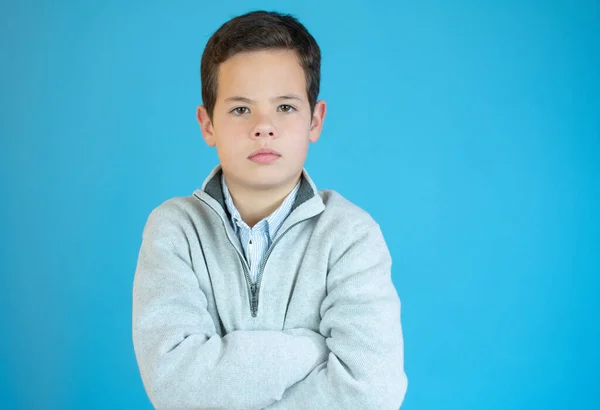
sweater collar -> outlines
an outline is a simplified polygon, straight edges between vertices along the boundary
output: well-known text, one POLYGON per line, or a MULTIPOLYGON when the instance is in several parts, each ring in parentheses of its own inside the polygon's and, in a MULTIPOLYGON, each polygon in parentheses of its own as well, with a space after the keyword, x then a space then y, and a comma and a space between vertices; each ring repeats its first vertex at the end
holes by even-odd
MULTIPOLYGON (((296 197, 290 211, 290 214, 284 225, 290 224, 299 220, 306 219, 321 213, 325 208, 323 201, 318 192, 317 187, 305 168, 303 168, 300 183, 296 197)), ((222 167, 219 163, 209 174, 204 181, 201 189, 197 189, 194 193, 195 196, 205 201, 215 209, 223 219, 228 220, 231 216, 226 206, 221 179, 222 173, 222 167)))

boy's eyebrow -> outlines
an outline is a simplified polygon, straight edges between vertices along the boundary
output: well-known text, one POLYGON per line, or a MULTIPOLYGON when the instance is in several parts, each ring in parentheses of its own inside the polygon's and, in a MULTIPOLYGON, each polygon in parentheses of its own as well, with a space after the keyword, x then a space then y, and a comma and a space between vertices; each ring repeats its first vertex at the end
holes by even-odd
MULTIPOLYGON (((248 98, 241 96, 232 96, 234 97, 229 97, 224 100, 226 103, 229 102, 240 102, 250 104, 254 102, 254 101, 248 98)), ((283 95, 276 97, 272 98, 271 101, 288 100, 295 100, 302 101, 302 98, 294 94, 285 94, 287 95, 283 95)))
POLYGON ((238 96, 232 96, 234 97, 229 97, 224 100, 226 102, 239 102, 248 103, 248 104, 252 103, 252 100, 249 99, 244 97, 238 96))
POLYGON ((294 100, 302 101, 302 98, 294 94, 288 94, 286 95, 279 96, 271 100, 289 100, 291 99, 294 100))

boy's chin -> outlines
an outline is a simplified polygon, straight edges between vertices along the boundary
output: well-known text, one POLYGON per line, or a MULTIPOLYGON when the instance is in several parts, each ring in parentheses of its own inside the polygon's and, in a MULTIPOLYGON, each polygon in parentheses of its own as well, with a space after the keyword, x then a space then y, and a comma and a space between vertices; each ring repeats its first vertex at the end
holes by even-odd
POLYGON ((265 190, 266 189, 276 189, 289 186, 294 181, 291 181, 294 173, 290 170, 283 170, 280 168, 276 169, 276 167, 264 167, 267 169, 254 169, 239 175, 239 179, 240 183, 251 189, 265 190))

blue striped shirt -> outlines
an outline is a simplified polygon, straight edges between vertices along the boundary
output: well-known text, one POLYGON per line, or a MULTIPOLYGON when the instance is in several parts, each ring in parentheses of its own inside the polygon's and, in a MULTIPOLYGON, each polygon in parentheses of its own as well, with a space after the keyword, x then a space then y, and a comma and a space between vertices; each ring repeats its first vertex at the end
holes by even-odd
POLYGON ((247 262, 250 267, 250 275, 254 283, 256 281, 259 268, 268 249, 282 224, 289 214, 296 197, 300 185, 300 181, 284 200, 280 206, 272 213, 268 216, 264 218, 251 228, 244 222, 235 206, 225 181, 224 175, 222 173, 221 178, 225 202, 231 216, 231 222, 243 248, 247 262))

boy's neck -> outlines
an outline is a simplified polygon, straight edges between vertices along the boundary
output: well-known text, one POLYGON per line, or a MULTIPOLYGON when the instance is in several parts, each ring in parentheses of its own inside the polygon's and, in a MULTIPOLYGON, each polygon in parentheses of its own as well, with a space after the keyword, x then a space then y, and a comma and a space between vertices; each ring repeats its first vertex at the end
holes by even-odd
POLYGON ((225 177, 226 184, 235 206, 244 222, 251 228, 257 223, 274 212, 283 202, 287 196, 294 188, 298 182, 301 175, 301 173, 288 183, 279 187, 260 190, 245 187, 237 184, 229 178, 225 177))

